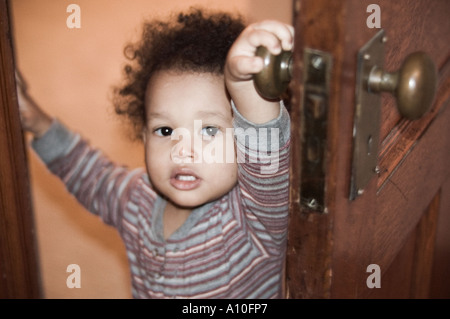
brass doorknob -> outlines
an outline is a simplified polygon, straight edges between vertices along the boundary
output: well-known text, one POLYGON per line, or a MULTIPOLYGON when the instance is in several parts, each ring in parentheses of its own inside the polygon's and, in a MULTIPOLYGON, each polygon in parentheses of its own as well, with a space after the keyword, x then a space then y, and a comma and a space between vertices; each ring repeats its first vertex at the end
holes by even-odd
POLYGON ((288 51, 283 51, 278 55, 272 55, 265 47, 261 46, 256 50, 256 55, 263 58, 264 64, 264 69, 253 77, 254 83, 257 90, 262 96, 268 99, 275 99, 280 97, 286 90, 292 77, 292 70, 293 66, 292 59, 292 52, 288 51))
MULTIPOLYGON (((397 107, 401 115, 409 119, 417 119, 423 116, 430 108, 435 96, 437 81, 437 73, 435 65, 428 55, 422 52, 416 52, 407 56, 399 70, 395 72, 391 73, 385 71, 380 67, 374 66, 371 71, 367 81, 367 90, 372 93, 389 92, 395 96, 397 103, 397 107)), ((264 62, 264 67, 262 71, 254 76, 254 83, 257 90, 262 96, 268 99, 275 99, 280 97, 286 90, 292 77, 293 70, 292 56, 292 52, 288 51, 284 51, 277 56, 273 55, 264 47, 260 46, 257 50, 256 55, 262 57, 264 62)))
POLYGON ((428 110, 433 102, 436 90, 437 76, 437 72, 433 62, 424 52, 416 52, 407 56, 399 70, 392 73, 385 72, 381 67, 374 66, 370 73, 367 84, 367 89, 371 92, 375 93, 384 92, 390 92, 395 96, 397 103, 397 107, 401 115, 409 119, 417 119, 423 116, 428 110))

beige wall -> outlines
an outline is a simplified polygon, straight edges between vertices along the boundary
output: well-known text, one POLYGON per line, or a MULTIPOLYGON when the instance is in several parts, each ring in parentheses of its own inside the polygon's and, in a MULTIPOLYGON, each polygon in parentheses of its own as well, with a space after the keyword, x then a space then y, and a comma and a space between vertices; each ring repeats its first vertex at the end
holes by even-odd
MULTIPOLYGON (((132 167, 143 166, 142 144, 131 144, 124 135, 120 123, 113 113, 110 101, 111 86, 119 82, 123 63, 123 47, 126 42, 136 38, 142 19, 146 17, 165 15, 174 10, 183 9, 195 4, 239 12, 252 21, 264 19, 276 19, 291 23, 291 0, 110 0, 12 0, 17 64, 26 78, 32 94, 44 110, 63 121, 69 127, 81 133, 96 147, 100 148, 115 161, 132 167), (73 2, 81 7, 81 29, 69 29, 66 25, 67 14, 66 9, 73 2)), ((46 298, 130 298, 129 272, 123 245, 115 230, 101 223, 98 218, 86 212, 64 189, 61 183, 46 171, 31 150, 29 156, 33 198, 37 227, 38 244, 44 293, 46 298), (69 264, 78 264, 81 268, 81 288, 67 289, 66 280, 69 275, 65 270, 69 264)))

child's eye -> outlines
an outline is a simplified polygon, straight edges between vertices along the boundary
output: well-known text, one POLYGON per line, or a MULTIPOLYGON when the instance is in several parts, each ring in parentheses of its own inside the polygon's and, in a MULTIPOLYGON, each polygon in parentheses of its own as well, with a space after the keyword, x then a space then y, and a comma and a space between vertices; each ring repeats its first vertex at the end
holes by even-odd
POLYGON ((173 131, 173 129, 169 127, 162 127, 155 130, 154 129, 154 133, 159 136, 171 136, 173 131))
POLYGON ((207 126, 202 129, 201 134, 205 136, 209 136, 213 137, 217 135, 220 131, 219 132, 219 128, 211 126, 207 126))

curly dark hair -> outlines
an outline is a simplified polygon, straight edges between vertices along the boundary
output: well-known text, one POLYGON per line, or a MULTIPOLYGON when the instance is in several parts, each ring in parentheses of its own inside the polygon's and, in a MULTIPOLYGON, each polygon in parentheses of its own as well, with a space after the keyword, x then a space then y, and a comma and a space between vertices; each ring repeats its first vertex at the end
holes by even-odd
POLYGON ((126 57, 132 61, 124 67, 125 83, 118 87, 114 88, 113 104, 118 115, 123 115, 132 124, 134 139, 141 140, 146 121, 145 98, 145 93, 148 82, 154 73, 161 70, 172 70, 205 73, 223 74, 226 57, 231 46, 245 27, 242 17, 223 12, 206 12, 202 9, 195 8, 185 13, 180 13, 172 20, 167 21, 155 20, 144 22, 142 36, 140 41, 126 46, 124 52, 126 57))

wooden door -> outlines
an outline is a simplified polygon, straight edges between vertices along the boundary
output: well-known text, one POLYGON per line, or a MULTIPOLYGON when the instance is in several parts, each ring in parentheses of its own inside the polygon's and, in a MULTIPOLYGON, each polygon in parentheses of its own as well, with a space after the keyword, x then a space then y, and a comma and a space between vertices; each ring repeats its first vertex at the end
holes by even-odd
POLYGON ((37 253, 35 239, 35 230, 32 210, 28 172, 24 142, 17 104, 16 91, 14 76, 14 62, 12 46, 12 41, 9 18, 9 9, 6 0, 0 0, 0 139, 0 299, 9 298, 37 298, 41 295, 37 253))
POLYGON ((386 0, 369 1, 357 0, 336 1, 324 0, 294 0, 296 44, 294 55, 294 75, 290 85, 293 92, 291 107, 293 146, 291 169, 291 205, 287 260, 287 297, 294 298, 450 298, 450 280, 447 273, 450 268, 450 38, 450 2, 445 0, 390 1, 386 0), (369 182, 362 195, 353 200, 349 199, 351 176, 357 64, 357 52, 381 29, 369 27, 367 21, 373 11, 368 10, 369 4, 378 4, 381 26, 388 39, 385 45, 385 70, 397 70, 408 54, 417 51, 425 51, 435 63, 438 73, 437 94, 431 109, 424 117, 413 121, 402 118, 397 111, 395 99, 390 94, 382 94, 378 157, 378 173, 369 182), (305 47, 328 52, 332 58, 329 93, 325 171, 326 213, 307 212, 301 204, 301 129, 301 112, 304 89, 303 64, 305 47), (369 265, 378 265, 381 275, 380 288, 369 288, 367 282, 377 271, 369 265))

